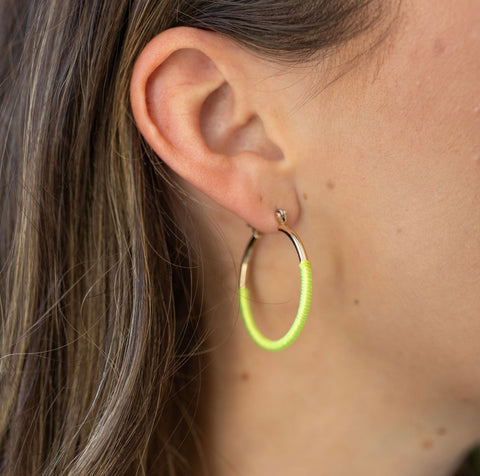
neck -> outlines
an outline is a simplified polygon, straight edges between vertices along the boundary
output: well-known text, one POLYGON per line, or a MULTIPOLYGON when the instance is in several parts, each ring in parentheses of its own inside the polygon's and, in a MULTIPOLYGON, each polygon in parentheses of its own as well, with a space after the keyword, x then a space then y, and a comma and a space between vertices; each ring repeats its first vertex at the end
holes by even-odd
MULTIPOLYGON (((450 405, 437 401, 434 396, 422 391, 422 385, 415 386, 384 368, 344 355, 318 357, 314 352, 301 358, 293 347, 280 353, 269 353, 254 348, 252 343, 228 342, 215 349, 208 371, 206 402, 203 426, 207 447, 208 475, 225 476, 244 474, 258 476, 267 474, 304 476, 316 474, 340 475, 351 474, 359 475, 386 474, 393 476, 451 476, 478 435, 473 429, 478 424, 473 416, 477 411, 466 403, 450 405)), ((309 343, 297 341, 299 347, 309 343)), ((236 330, 230 339, 235 339, 236 330)))

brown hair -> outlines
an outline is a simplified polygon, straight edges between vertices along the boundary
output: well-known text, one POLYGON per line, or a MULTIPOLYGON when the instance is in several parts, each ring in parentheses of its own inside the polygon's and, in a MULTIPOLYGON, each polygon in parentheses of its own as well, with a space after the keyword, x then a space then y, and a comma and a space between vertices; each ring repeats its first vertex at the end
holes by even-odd
POLYGON ((182 192, 170 181, 162 163, 141 138, 132 119, 128 98, 129 80, 136 57, 151 38, 171 26, 186 25, 216 31, 277 60, 307 60, 321 50, 341 44, 368 28, 381 16, 377 3, 370 0, 307 1, 293 0, 54 0, 34 2, 27 0, 1 0, 0 5, 0 97, 2 112, 0 119, 0 320, 0 473, 5 475, 116 474, 145 474, 153 465, 158 473, 167 475, 190 474, 193 455, 202 451, 196 437, 194 420, 200 385, 202 335, 195 241, 180 224, 188 220, 188 206, 182 192))

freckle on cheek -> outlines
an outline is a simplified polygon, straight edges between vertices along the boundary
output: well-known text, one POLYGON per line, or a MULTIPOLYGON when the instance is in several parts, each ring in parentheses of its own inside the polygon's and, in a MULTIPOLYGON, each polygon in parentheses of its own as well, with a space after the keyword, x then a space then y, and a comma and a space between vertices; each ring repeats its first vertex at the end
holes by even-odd
POLYGON ((433 445, 433 441, 429 439, 427 439, 422 441, 422 448, 426 450, 427 450, 431 449, 433 445))
POLYGON ((326 185, 327 189, 332 190, 335 188, 335 184, 334 181, 330 180, 327 180, 326 185))
POLYGON ((303 199, 306 201, 308 198, 308 194, 307 193, 303 193, 303 199))
POLYGON ((438 56, 442 55, 445 51, 446 50, 446 46, 445 41, 441 38, 437 38, 434 43, 433 51, 434 51, 435 56, 438 56))

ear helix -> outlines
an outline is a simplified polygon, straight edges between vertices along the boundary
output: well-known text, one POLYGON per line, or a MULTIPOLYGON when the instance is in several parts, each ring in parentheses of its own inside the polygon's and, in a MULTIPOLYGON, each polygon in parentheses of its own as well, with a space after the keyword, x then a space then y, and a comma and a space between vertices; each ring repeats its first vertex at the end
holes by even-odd
POLYGON ((244 254, 240 271, 239 282, 239 301, 241 314, 248 333, 254 342, 263 349, 271 351, 277 351, 285 349, 291 345, 299 336, 304 326, 310 307, 312 292, 312 281, 311 266, 304 247, 298 235, 290 228, 286 225, 287 219, 286 211, 282 209, 278 209, 275 213, 279 225, 278 230, 286 234, 290 239, 295 247, 299 260, 299 264, 301 276, 301 292, 299 306, 296 316, 292 325, 285 335, 277 340, 273 340, 269 339, 262 334, 258 328, 253 317, 250 305, 249 295, 249 291, 247 287, 247 271, 255 244, 261 236, 255 229, 244 254))

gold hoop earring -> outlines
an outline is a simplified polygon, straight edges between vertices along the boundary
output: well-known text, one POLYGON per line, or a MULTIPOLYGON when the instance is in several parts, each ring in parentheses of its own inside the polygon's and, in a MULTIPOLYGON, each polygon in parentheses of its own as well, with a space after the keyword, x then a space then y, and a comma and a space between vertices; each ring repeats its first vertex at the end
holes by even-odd
POLYGON ((253 317, 250 305, 249 295, 249 291, 246 284, 248 268, 254 245, 261 236, 256 230, 253 230, 253 234, 248 244, 243 257, 240 271, 239 284, 239 299, 240 309, 245 326, 250 336, 257 345, 266 350, 273 351, 283 350, 288 347, 297 339, 303 328, 309 312, 312 293, 312 283, 311 266, 304 247, 298 235, 290 228, 286 225, 287 217, 285 210, 281 209, 274 212, 279 223, 278 230, 286 234, 290 239, 294 245, 299 259, 299 264, 301 276, 301 291, 299 307, 296 316, 292 325, 285 335, 277 340, 273 340, 269 339, 262 334, 258 328, 253 317))

